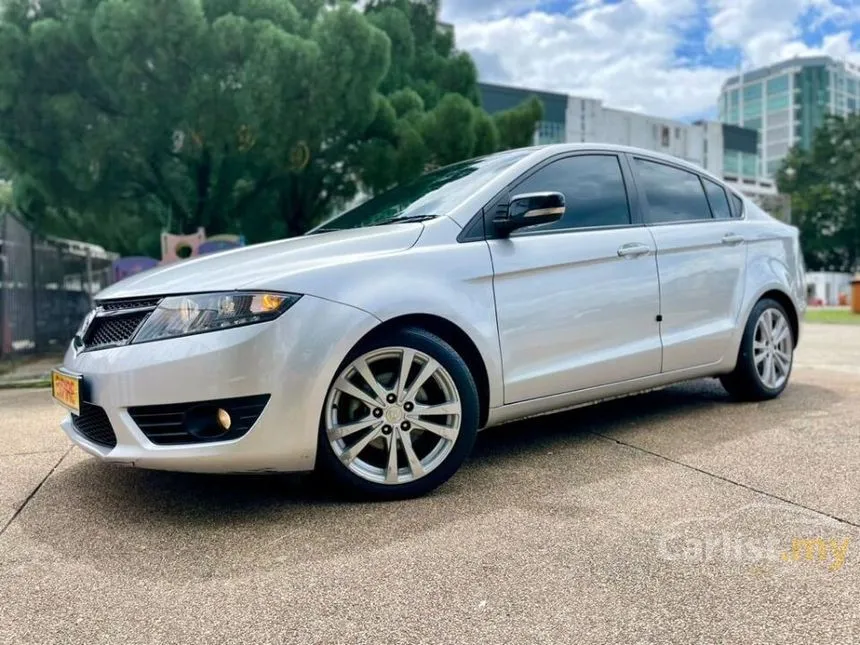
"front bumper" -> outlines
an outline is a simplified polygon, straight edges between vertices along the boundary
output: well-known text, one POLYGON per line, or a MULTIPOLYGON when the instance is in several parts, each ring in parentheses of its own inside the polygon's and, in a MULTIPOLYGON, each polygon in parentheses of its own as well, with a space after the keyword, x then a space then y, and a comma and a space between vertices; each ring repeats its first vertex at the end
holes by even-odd
POLYGON ((195 472, 216 472, 305 471, 314 468, 319 420, 327 389, 345 355, 362 336, 380 322, 372 315, 349 306, 305 295, 299 302, 273 322, 173 339, 81 353, 68 349, 63 365, 67 371, 83 375, 85 400, 104 409, 116 435, 116 447, 108 447, 90 441, 75 429, 70 415, 61 423, 63 429, 80 448, 104 461, 146 468, 195 472), (135 423, 127 410, 132 407, 223 399, 269 393, 271 397, 259 418, 244 436, 230 441, 176 445, 157 445, 151 442, 135 423))

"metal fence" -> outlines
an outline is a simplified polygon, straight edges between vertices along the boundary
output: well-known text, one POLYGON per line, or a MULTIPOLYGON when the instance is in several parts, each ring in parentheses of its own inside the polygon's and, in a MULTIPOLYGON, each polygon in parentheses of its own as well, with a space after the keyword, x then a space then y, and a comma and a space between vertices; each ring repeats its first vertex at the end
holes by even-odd
POLYGON ((112 281, 113 271, 111 258, 106 254, 91 251, 89 245, 75 244, 60 240, 45 239, 37 236, 12 213, 0 213, 0 358, 4 359, 27 354, 61 351, 70 340, 81 321, 91 307, 93 295, 112 281))

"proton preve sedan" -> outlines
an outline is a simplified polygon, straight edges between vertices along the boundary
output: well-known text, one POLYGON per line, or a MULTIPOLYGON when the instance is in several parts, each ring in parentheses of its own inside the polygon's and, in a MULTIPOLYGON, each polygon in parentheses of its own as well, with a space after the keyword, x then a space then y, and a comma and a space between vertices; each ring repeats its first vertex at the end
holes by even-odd
POLYGON ((53 377, 54 397, 71 411, 61 426, 76 444, 101 460, 144 468, 204 472, 282 472, 321 469, 341 490, 380 500, 426 494, 450 478, 470 453, 478 430, 513 420, 701 377, 717 377, 735 398, 752 400, 777 398, 788 384, 805 301, 804 272, 797 229, 773 218, 717 178, 681 160, 638 149, 593 144, 566 144, 508 151, 447 166, 372 198, 302 236, 183 261, 134 276, 101 291, 53 377))

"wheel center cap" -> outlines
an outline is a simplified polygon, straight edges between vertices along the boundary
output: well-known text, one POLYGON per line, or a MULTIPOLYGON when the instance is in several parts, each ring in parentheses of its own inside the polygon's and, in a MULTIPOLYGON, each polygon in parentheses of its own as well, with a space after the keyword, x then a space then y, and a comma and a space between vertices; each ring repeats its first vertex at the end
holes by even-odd
POLYGON ((385 410, 384 416, 386 421, 391 424, 395 424, 401 421, 404 416, 404 412, 401 406, 397 405, 392 405, 385 410))

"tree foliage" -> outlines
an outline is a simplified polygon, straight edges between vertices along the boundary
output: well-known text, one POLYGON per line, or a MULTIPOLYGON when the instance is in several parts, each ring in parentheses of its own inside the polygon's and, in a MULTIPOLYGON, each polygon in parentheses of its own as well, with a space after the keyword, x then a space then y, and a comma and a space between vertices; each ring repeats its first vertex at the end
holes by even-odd
POLYGON ((361 191, 374 192, 413 178, 426 169, 503 148, 529 144, 541 111, 533 102, 491 119, 479 106, 475 66, 467 54, 456 51, 452 33, 437 26, 438 3, 421 0, 373 0, 363 8, 321 0, 5 0, 0 31, 0 157, 15 177, 15 201, 27 218, 53 233, 89 239, 128 253, 152 249, 161 229, 187 233, 203 225, 209 233, 240 232, 254 242, 299 233, 361 191))
POLYGON ((795 148, 790 152, 777 176, 779 191, 791 195, 792 217, 800 229, 805 261, 809 270, 827 270, 849 272, 860 269, 860 170, 860 113, 846 117, 831 117, 817 130, 809 150, 795 148))

